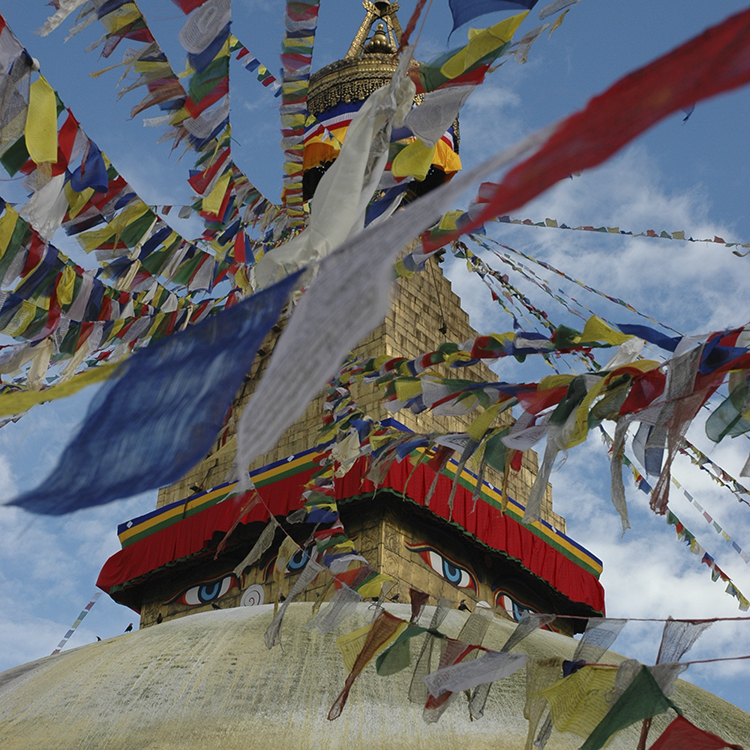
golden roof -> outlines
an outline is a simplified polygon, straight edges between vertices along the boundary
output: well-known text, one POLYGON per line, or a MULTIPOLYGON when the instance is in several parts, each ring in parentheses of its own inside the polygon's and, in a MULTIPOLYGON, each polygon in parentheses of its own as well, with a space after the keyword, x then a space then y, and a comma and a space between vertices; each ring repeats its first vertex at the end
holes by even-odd
POLYGON ((308 110, 316 116, 342 102, 347 103, 364 100, 372 93, 390 81, 397 66, 397 60, 394 56, 400 42, 402 33, 396 12, 399 8, 399 3, 373 2, 364 0, 363 5, 366 11, 366 15, 345 57, 325 67, 311 75, 308 93, 308 110), (374 34, 368 43, 368 37, 374 28, 374 34))

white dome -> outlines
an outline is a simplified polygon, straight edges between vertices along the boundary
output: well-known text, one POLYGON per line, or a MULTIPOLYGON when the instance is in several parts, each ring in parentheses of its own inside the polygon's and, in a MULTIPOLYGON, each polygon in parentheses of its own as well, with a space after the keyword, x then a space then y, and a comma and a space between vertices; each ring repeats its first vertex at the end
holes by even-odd
MULTIPOLYGON (((103 749, 110 750, 146 750, 307 748, 311 750, 373 748, 455 749, 459 742, 475 750, 524 747, 527 727, 523 714, 525 679, 523 670, 493 686, 483 720, 471 721, 462 695, 435 725, 422 722, 422 708, 407 701, 411 669, 389 677, 380 677, 371 663, 356 681, 340 719, 327 721, 328 710, 343 686, 346 673, 334 638, 371 622, 373 612, 363 603, 340 627, 338 632, 324 636, 303 627, 311 618, 311 603, 290 605, 282 632, 282 646, 269 651, 262 636, 272 616, 273 606, 242 607, 193 615, 35 661, 0 674, 0 746, 5 750, 103 749)), ((693 685, 681 681, 673 700, 696 725, 735 743, 750 743, 750 715, 693 685)), ((522 642, 518 650, 535 655, 571 657, 576 640, 541 630, 522 642)), ((515 625, 496 618, 483 643, 499 650, 515 625)), ((579 748, 583 741, 576 735, 553 733, 547 749, 579 748)), ((639 725, 616 736, 610 747, 632 750, 637 744, 639 725)), ((468 613, 452 610, 440 629, 455 637, 468 613)), ((655 718, 649 746, 668 723, 667 715, 655 718)), ((409 619, 409 605, 388 605, 393 614, 409 619)), ((620 661, 609 653, 606 660, 620 661)))

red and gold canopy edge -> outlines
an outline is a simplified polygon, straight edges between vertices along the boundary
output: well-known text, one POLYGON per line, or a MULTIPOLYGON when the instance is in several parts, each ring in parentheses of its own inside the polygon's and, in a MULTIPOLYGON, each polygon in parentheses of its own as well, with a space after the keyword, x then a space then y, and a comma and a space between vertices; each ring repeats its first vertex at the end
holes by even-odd
MULTIPOLYGON (((407 460, 393 464, 379 488, 366 478, 370 459, 360 458, 346 476, 336 481, 336 500, 341 504, 387 492, 424 508, 436 518, 454 525, 478 543, 516 562, 574 603, 591 610, 590 615, 604 614, 604 590, 598 579, 602 569, 601 561, 566 535, 543 521, 527 526, 520 522, 524 508, 511 498, 504 514, 501 509, 501 492, 484 481, 476 505, 472 496, 477 478, 465 469, 460 476, 451 514, 447 502, 457 467, 455 463, 437 481, 436 489, 428 504, 427 496, 435 476, 435 472, 423 463, 416 468, 407 460)), ((96 583, 116 601, 139 611, 143 584, 183 561, 209 557, 235 521, 245 497, 236 493, 236 483, 229 483, 164 507, 121 525, 118 530, 124 548, 107 560, 96 583)), ((303 505, 302 490, 317 467, 318 452, 312 450, 292 456, 254 471, 253 478, 266 507, 276 516, 282 518, 303 505)), ((255 504, 241 520, 244 525, 269 520, 269 513, 263 505, 255 504)))

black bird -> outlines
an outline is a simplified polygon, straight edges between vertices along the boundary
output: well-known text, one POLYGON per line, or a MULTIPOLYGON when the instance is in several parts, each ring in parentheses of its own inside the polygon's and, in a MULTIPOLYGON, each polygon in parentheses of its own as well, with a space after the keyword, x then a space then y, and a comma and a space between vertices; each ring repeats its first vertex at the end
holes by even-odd
POLYGON ((393 602, 398 602, 399 600, 400 595, 401 594, 397 593, 392 597, 391 596, 390 601, 393 602))
POLYGON ((466 605, 465 600, 461 600, 458 606, 458 610, 463 611, 469 611, 469 607, 466 605))
POLYGON ((131 632, 133 628, 133 623, 130 623, 126 628, 124 632, 131 632))
POLYGON ((101 641, 102 640, 101 637, 97 636, 96 635, 97 641, 101 641))
POLYGON ((219 604, 215 602, 211 602, 211 605, 213 609, 217 610, 221 610, 222 608, 219 604))

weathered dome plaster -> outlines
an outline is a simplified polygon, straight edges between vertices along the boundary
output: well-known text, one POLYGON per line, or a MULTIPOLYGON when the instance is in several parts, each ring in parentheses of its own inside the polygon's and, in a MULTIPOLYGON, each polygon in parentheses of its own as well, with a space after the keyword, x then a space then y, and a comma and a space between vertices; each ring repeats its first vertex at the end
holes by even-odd
MULTIPOLYGON (((167 750, 291 748, 329 749, 398 748, 437 750, 465 744, 473 750, 524 748, 527 724, 523 717, 525 678, 523 670, 493 687, 483 720, 471 722, 462 695, 435 726, 422 722, 421 707, 407 701, 410 669, 390 677, 379 677, 371 663, 355 683, 341 718, 330 723, 326 717, 331 704, 345 683, 345 670, 334 639, 371 621, 373 611, 364 604, 338 628, 340 632, 324 636, 303 627, 311 617, 311 604, 301 603, 290 606, 282 633, 282 647, 267 651, 262 636, 272 616, 272 605, 205 612, 47 657, 0 674, 0 746, 5 750, 103 749, 112 750, 167 750)), ((750 715, 693 685, 680 681, 674 700, 694 723, 735 743, 750 744, 750 715)), ((537 632, 520 645, 519 650, 539 656, 572 655, 576 640, 550 632, 537 632)), ((496 618, 484 642, 491 648, 501 648, 515 624, 496 618)), ((580 748, 580 737, 553 733, 548 750, 580 748)), ((453 610, 440 629, 455 637, 468 613, 453 610)), ((639 731, 633 728, 616 736, 610 748, 635 748, 639 731)), ((670 719, 664 715, 655 720, 649 745, 670 719)), ((388 605, 393 614, 409 619, 408 605, 388 605)), ((608 653, 606 660, 614 663, 622 658, 608 653)))

